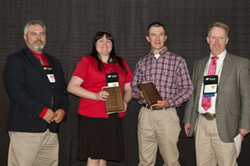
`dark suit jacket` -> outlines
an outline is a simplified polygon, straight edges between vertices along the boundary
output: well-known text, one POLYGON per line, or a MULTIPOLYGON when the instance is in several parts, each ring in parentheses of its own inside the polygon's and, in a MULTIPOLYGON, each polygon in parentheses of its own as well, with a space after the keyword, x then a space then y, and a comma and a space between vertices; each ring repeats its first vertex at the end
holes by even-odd
MULTIPOLYGON (((220 139, 224 142, 233 142, 233 138, 239 133, 239 128, 250 129, 250 64, 249 59, 232 55, 231 54, 227 54, 224 60, 224 63, 218 87, 218 91, 216 103, 216 121, 219 135, 220 139)), ((190 136, 192 136, 195 128, 196 122, 198 115, 198 107, 200 95, 201 88, 203 80, 203 76, 206 65, 210 57, 206 57, 197 61, 194 66, 192 79, 194 90, 191 99, 187 102, 183 123, 191 123, 190 132, 190 136)))
POLYGON ((5 86, 10 99, 9 111, 8 118, 8 131, 31 132, 45 132, 48 128, 52 132, 58 132, 59 127, 57 123, 53 122, 54 123, 49 124, 44 120, 37 116, 41 113, 45 106, 55 111, 60 108, 61 108, 67 112, 69 103, 68 100, 68 94, 66 89, 67 85, 65 81, 64 76, 60 62, 55 58, 45 53, 46 56, 53 69, 53 72, 55 76, 56 82, 52 90, 50 83, 44 70, 40 63, 33 53, 26 47, 16 53, 9 55, 5 66, 4 71, 3 77, 5 86), (53 95, 53 106, 51 106, 51 99, 53 95))

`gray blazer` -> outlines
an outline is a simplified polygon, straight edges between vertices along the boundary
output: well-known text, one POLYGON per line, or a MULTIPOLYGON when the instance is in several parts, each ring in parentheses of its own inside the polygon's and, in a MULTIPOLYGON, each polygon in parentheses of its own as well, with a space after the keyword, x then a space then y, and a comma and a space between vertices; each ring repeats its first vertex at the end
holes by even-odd
MULTIPOLYGON (((239 128, 250 129, 250 64, 249 59, 232 55, 227 53, 227 54, 224 60, 224 63, 218 87, 218 93, 216 103, 216 121, 219 135, 220 139, 224 142, 233 142, 233 138, 239 133, 239 128)), ((191 99, 187 103, 184 116, 183 123, 191 123, 190 129, 189 136, 193 136, 195 126, 198 115, 198 106, 203 78, 204 71, 207 63, 210 57, 206 57, 202 59, 197 61, 196 61, 194 66, 192 79, 194 90, 191 99)))

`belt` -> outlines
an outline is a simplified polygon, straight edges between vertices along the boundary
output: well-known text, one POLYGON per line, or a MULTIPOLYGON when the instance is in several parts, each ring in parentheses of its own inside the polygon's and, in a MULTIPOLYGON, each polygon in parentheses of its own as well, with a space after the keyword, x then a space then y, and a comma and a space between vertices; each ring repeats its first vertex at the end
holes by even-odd
POLYGON ((206 114, 200 114, 203 116, 208 120, 214 120, 212 119, 216 118, 216 114, 204 113, 206 114))
POLYGON ((142 104, 142 106, 153 111, 163 110, 165 108, 161 108, 157 106, 150 106, 147 104, 142 104))

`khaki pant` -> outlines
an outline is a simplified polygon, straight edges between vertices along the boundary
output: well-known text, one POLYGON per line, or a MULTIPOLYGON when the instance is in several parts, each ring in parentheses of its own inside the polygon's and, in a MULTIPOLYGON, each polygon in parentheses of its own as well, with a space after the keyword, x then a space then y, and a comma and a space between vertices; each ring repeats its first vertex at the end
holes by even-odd
POLYGON ((14 132, 10 131, 9 133, 10 139, 9 151, 8 162, 8 166, 57 166, 58 164, 58 149, 59 151, 58 134, 56 133, 51 133, 48 129, 46 132, 42 133, 36 133, 18 132, 14 132))
POLYGON ((233 143, 223 143, 219 137, 217 128, 216 119, 210 120, 208 120, 203 116, 201 114, 197 120, 197 128, 195 138, 196 154, 197 166, 218 166, 230 166, 237 166, 236 157, 236 151, 235 144, 233 143))
POLYGON ((139 153, 139 157, 140 161, 139 166, 153 166, 155 165, 157 149, 159 146, 160 153, 164 161, 165 166, 178 166, 180 165, 178 161, 179 156, 179 152, 177 148, 177 144, 179 135, 181 128, 180 130, 179 118, 174 108, 166 109, 156 111, 152 111, 144 107, 142 107, 139 114, 138 121, 138 135, 139 153))

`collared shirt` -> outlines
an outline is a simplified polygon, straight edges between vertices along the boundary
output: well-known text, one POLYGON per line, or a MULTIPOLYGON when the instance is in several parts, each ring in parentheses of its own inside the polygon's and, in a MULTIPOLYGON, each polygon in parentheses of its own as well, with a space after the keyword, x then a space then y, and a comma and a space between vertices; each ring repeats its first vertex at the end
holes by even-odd
POLYGON ((133 79, 131 83, 132 91, 133 98, 137 99, 139 104, 145 104, 147 103, 145 99, 139 99, 139 93, 140 91, 137 85, 143 82, 153 82, 160 94, 163 99, 168 101, 170 107, 176 107, 180 106, 183 102, 187 101, 191 96, 193 88, 185 60, 180 56, 173 53, 169 52, 167 47, 163 47, 165 48, 159 53, 161 57, 156 58, 152 52, 152 51, 147 55, 141 59, 139 61, 136 66, 133 79))
POLYGON ((27 46, 30 50, 35 56, 37 58, 40 63, 41 61, 41 59, 38 57, 41 55, 42 60, 44 62, 43 66, 50 65, 50 64, 45 55, 44 52, 43 52, 40 54, 36 52, 32 50, 27 46))
MULTIPOLYGON (((203 82, 201 89, 200 97, 199 101, 198 112, 201 114, 203 114, 207 112, 213 114, 217 113, 216 112, 215 107, 217 97, 217 93, 212 97, 211 98, 211 106, 206 112, 204 109, 201 104, 202 103, 202 99, 203 93, 204 84, 203 82)), ((225 49, 224 52, 223 52, 217 56, 219 58, 216 61, 216 75, 218 75, 219 81, 218 79, 218 83, 219 85, 220 76, 222 71, 224 59, 225 59, 227 51, 225 49)), ((208 62, 207 63, 204 73, 204 76, 207 76, 209 65, 211 61, 211 59, 213 56, 210 52, 210 57, 208 62)))

